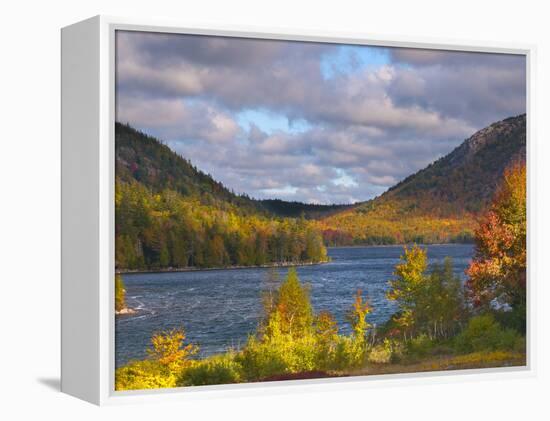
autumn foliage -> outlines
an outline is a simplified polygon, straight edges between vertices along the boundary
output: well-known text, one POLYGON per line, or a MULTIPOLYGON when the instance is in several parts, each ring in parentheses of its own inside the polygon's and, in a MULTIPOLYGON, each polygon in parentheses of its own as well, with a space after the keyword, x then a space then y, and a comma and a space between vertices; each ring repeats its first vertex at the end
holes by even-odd
POLYGON ((508 306, 516 310, 523 311, 525 307, 526 295, 526 243, 527 223, 526 200, 526 167, 524 162, 516 162, 506 169, 502 180, 496 192, 489 210, 483 217, 478 228, 475 233, 476 243, 476 249, 473 261, 467 270, 468 280, 467 285, 469 294, 475 306, 486 308, 495 304, 508 306))
POLYGON ((314 222, 301 218, 274 218, 258 213, 250 213, 233 204, 209 197, 185 196, 175 191, 164 190, 156 194, 137 181, 124 182, 117 177, 115 199, 115 233, 116 265, 119 270, 200 267, 254 266, 282 263, 324 262, 328 260, 321 232, 314 222))
POLYGON ((124 284, 122 278, 120 274, 115 275, 115 311, 120 311, 124 309, 126 307, 125 290, 124 284))
POLYGON ((180 328, 154 334, 151 340, 151 346, 147 351, 149 357, 164 366, 171 368, 178 368, 188 363, 188 358, 198 352, 198 347, 192 344, 185 345, 186 334, 182 328, 180 328))
POLYGON ((397 331, 407 337, 424 334, 431 339, 448 337, 456 331, 461 320, 464 316, 463 305, 463 292, 460 279, 453 272, 451 258, 446 258, 442 264, 434 263, 428 271, 427 250, 414 244, 411 248, 405 247, 404 252, 395 268, 393 278, 389 282, 388 300, 397 302, 399 310, 390 320, 390 324, 395 325, 397 331))

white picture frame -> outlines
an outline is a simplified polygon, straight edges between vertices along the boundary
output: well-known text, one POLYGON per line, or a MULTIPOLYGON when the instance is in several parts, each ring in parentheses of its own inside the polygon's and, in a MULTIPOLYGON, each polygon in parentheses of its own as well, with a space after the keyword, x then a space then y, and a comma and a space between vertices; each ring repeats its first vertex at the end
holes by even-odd
MULTIPOLYGON (((268 28, 263 29, 231 26, 198 26, 162 21, 97 16, 61 29, 62 60, 62 323, 62 364, 61 391, 98 405, 146 401, 164 401, 172 399, 199 399, 231 395, 327 390, 352 387, 377 387, 383 378, 385 384, 408 382, 439 382, 444 375, 447 382, 496 377, 533 376, 536 370, 532 331, 533 318, 536 311, 534 296, 536 286, 528 266, 527 365, 523 367, 466 370, 458 372, 441 372, 289 381, 249 384, 210 386, 130 392, 115 392, 114 387, 114 191, 115 30, 127 30, 230 36, 257 38, 439 49, 525 55, 527 64, 527 129, 528 191, 532 192, 533 143, 531 138, 532 72, 535 46, 489 44, 484 42, 464 44, 453 40, 432 40, 397 38, 388 39, 366 34, 329 33, 296 30, 290 31, 268 28)), ((532 225, 534 216, 530 205, 528 242, 530 248, 534 243, 532 225)))

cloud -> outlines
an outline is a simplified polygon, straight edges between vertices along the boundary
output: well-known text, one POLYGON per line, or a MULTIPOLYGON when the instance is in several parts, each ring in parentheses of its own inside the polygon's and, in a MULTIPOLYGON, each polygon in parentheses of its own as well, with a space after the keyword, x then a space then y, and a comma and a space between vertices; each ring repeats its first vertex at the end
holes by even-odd
POLYGON ((135 32, 117 32, 117 119, 131 124, 168 142, 169 146, 236 191, 263 198, 274 197, 325 203, 365 200, 379 194, 396 182, 450 151, 475 131, 497 120, 525 112, 525 58, 509 55, 377 47, 346 47, 330 44, 135 32))
POLYGON ((388 93, 397 105, 406 107, 414 104, 428 110, 437 110, 441 115, 456 116, 478 129, 506 116, 516 115, 525 112, 526 104, 526 72, 525 59, 521 57, 490 54, 450 52, 434 52, 425 56, 418 52, 413 50, 406 53, 409 63, 422 63, 419 67, 405 68, 398 72, 393 82, 388 89, 388 93), (412 59, 418 53, 419 57, 412 59))
POLYGON ((243 131, 231 115, 207 103, 201 102, 188 103, 179 99, 146 99, 130 97, 131 98, 122 97, 117 102, 117 121, 125 122, 137 127, 144 128, 163 139, 186 138, 193 140, 198 139, 214 144, 234 141, 243 131))

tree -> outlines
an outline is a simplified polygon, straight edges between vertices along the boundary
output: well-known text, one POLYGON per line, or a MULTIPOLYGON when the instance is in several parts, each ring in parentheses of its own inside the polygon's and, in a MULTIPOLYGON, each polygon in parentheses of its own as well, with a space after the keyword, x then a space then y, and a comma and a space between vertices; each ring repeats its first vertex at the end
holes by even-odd
POLYGON ((262 301, 264 317, 262 321, 262 325, 267 326, 269 319, 276 309, 278 298, 278 291, 281 282, 280 278, 279 273, 276 268, 272 267, 268 269, 266 279, 266 287, 262 294, 262 301))
POLYGON ((371 312, 371 308, 368 302, 363 299, 361 289, 358 289, 355 296, 355 300, 349 313, 348 314, 348 320, 349 320, 356 338, 362 341, 366 339, 366 335, 367 331, 371 326, 367 321, 366 316, 371 312))
POLYGON ((425 272, 427 268, 427 256, 426 251, 415 244, 412 248, 404 247, 404 254, 400 258, 401 263, 396 265, 394 273, 394 279, 389 281, 390 289, 387 294, 387 298, 392 301, 396 301, 399 307, 400 313, 394 318, 405 334, 414 329, 417 319, 417 306, 421 292, 425 282, 425 272))
POLYGON ((183 196, 178 192, 169 190, 151 191, 137 181, 124 182, 117 176, 115 201, 116 227, 115 261, 118 269, 150 269, 193 266, 200 267, 215 267, 233 264, 246 266, 261 265, 272 262, 319 262, 327 260, 326 249, 323 243, 320 229, 315 222, 303 219, 277 218, 261 213, 252 213, 234 204, 218 200, 207 194, 199 196, 183 196))
POLYGON ((279 329, 282 334, 288 334, 294 337, 299 337, 304 336, 312 332, 313 316, 313 311, 310 301, 308 288, 302 286, 299 279, 295 268, 290 268, 286 278, 280 286, 276 295, 272 313, 268 316, 268 324, 266 332, 269 336, 269 327, 274 319, 278 320, 279 329))
POLYGON ((315 318, 314 326, 315 328, 315 343, 317 358, 316 358, 318 366, 323 369, 329 368, 333 362, 339 342, 338 329, 338 324, 334 317, 330 312, 325 310, 320 312, 315 318))
POLYGON ((427 278, 425 287, 416 308, 418 324, 424 327, 424 329, 430 338, 443 337, 448 337, 453 332, 464 315, 463 294, 462 282, 459 277, 454 274, 452 260, 450 257, 446 257, 442 265, 437 263, 433 265, 427 278))
POLYGON ((333 315, 327 310, 319 312, 315 319, 315 332, 317 336, 319 341, 323 344, 328 344, 333 342, 338 334, 338 326, 336 321, 333 315))
POLYGON ((420 333, 425 333, 432 338, 447 336, 456 326, 462 316, 463 311, 462 288, 460 279, 453 272, 451 258, 446 258, 443 265, 435 264, 427 274, 428 262, 426 250, 415 245, 411 248, 405 247, 405 254, 400 257, 401 263, 397 264, 394 273, 394 279, 390 280, 390 289, 387 294, 388 299, 397 302, 400 311, 392 318, 405 336, 420 333))
POLYGON ((126 293, 124 284, 122 278, 120 274, 116 274, 115 277, 115 311, 120 311, 126 307, 125 294, 126 293))
POLYGON ((198 352, 198 346, 191 344, 184 345, 186 335, 183 328, 179 328, 166 331, 155 333, 151 339, 151 347, 147 351, 148 355, 154 360, 162 365, 172 369, 180 368, 189 364, 188 358, 198 352))
POLYGON ((475 256, 467 271, 469 278, 467 282, 468 294, 476 308, 491 308, 495 303, 501 305, 508 306, 517 312, 525 326, 526 284, 526 240, 527 224, 526 201, 526 167, 524 162, 519 161, 514 163, 506 169, 489 209, 482 219, 479 226, 475 232, 475 256))

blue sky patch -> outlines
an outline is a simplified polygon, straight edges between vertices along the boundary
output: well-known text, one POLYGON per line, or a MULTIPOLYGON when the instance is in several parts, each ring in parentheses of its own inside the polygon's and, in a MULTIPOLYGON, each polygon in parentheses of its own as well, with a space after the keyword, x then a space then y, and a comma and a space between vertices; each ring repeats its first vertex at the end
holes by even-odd
POLYGON ((259 129, 268 134, 271 134, 277 131, 282 131, 290 133, 300 133, 311 129, 311 125, 304 119, 293 120, 289 120, 285 115, 276 113, 262 109, 246 109, 239 112, 236 116, 238 124, 245 130, 250 130, 251 124, 255 124, 259 129))
POLYGON ((380 67, 391 63, 389 52, 387 48, 367 46, 356 46, 347 45, 337 48, 335 53, 325 54, 320 61, 321 72, 325 81, 339 75, 349 74, 367 69, 380 67))

